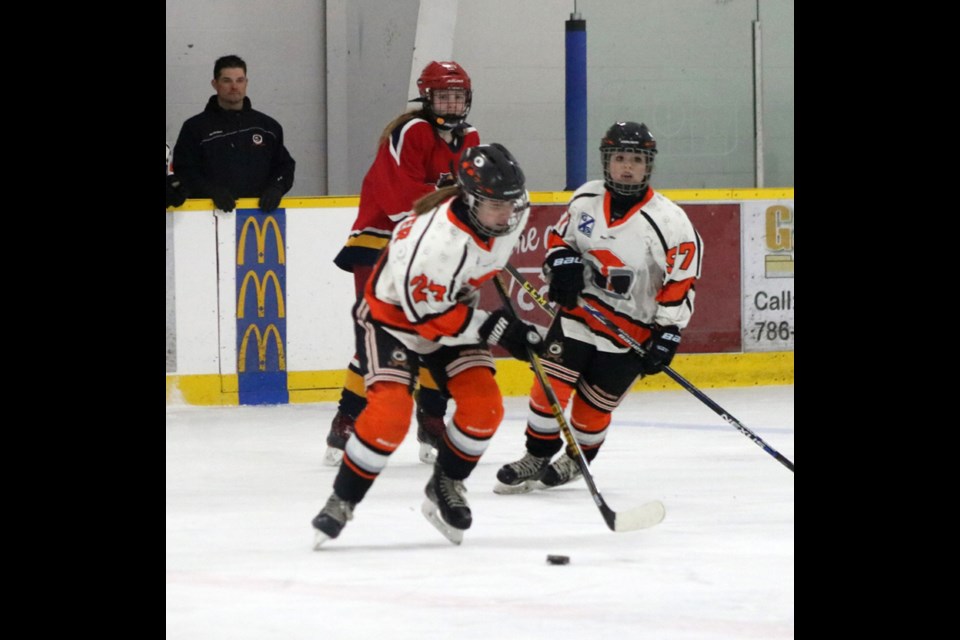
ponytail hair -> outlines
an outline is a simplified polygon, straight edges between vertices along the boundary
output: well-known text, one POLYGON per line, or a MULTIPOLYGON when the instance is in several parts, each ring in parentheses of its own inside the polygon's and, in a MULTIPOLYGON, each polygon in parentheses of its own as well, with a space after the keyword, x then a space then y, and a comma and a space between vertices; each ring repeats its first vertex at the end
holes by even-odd
POLYGON ((410 112, 405 112, 396 117, 387 124, 383 130, 378 140, 377 146, 382 145, 385 141, 389 139, 394 129, 403 124, 415 118, 427 119, 426 112, 422 109, 410 112))
POLYGON ((436 208, 439 204, 452 197, 460 194, 460 188, 456 185, 450 185, 439 189, 436 191, 427 194, 418 199, 414 204, 414 215, 419 215, 436 208))

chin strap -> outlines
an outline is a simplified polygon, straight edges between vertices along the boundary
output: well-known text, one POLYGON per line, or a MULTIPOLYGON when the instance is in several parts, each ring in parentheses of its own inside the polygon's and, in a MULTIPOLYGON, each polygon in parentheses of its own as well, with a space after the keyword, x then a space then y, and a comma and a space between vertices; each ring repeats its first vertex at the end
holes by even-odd
POLYGON ((462 131, 467 126, 463 118, 459 118, 455 123, 449 123, 445 117, 434 114, 432 116, 434 126, 444 130, 450 131, 458 135, 462 135, 462 131))

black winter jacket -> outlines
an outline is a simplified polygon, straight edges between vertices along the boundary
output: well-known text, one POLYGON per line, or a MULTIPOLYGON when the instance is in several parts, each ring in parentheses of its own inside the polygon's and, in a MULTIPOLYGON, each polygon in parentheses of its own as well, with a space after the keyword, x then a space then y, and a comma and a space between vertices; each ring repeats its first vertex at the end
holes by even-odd
POLYGON ((211 198, 211 185, 227 188, 233 197, 259 197, 268 185, 276 185, 285 193, 289 191, 294 182, 295 162, 284 145, 282 127, 277 121, 263 113, 252 109, 251 101, 245 97, 242 110, 225 110, 220 107, 215 94, 209 100, 203 112, 186 120, 183 125, 174 148, 173 169, 183 182, 191 198, 211 198))

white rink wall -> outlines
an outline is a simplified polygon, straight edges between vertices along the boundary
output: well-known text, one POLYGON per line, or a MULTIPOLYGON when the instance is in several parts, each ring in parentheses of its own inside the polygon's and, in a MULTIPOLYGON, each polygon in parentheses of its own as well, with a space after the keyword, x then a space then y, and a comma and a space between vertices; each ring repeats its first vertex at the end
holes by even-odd
MULTIPOLYGON (((347 237, 356 214, 356 207, 342 208, 286 208, 286 248, 287 271, 286 290, 288 371, 308 371, 344 369, 352 355, 354 341, 350 310, 355 299, 352 275, 336 268, 332 261, 347 237)), ((236 374, 236 274, 234 253, 236 249, 236 212, 192 211, 174 211, 174 243, 176 326, 176 375, 236 374)))
MULTIPOLYGON (((236 212, 213 211, 209 200, 192 200, 167 214, 167 402, 195 404, 247 404, 326 401, 339 397, 347 366, 355 350, 351 310, 355 300, 353 276, 332 264, 357 216, 357 197, 284 198, 283 207, 269 216, 257 210, 257 199, 240 199, 236 212)), ((694 375, 693 384, 703 387, 793 383, 793 190, 690 190, 665 194, 685 204, 701 226, 707 245, 728 248, 712 255, 711 267, 701 280, 700 325, 689 331, 686 352, 678 354, 677 365, 694 375), (736 243, 752 246, 748 257, 736 243)), ((531 382, 528 365, 502 357, 497 362, 499 382, 504 395, 526 394, 531 382)), ((537 210, 537 233, 543 232, 562 211, 569 192, 541 192, 530 194, 537 210)), ((522 270, 539 264, 542 257, 529 245, 513 257, 522 270)), ((634 386, 637 391, 671 387, 671 381, 643 381, 634 386)))

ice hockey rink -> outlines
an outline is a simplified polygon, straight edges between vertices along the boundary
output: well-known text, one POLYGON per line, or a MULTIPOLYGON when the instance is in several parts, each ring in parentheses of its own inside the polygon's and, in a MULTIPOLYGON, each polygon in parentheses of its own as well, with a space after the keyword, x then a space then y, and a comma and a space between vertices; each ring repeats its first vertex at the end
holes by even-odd
MULTIPOLYGON (((625 533, 610 532, 582 479, 554 490, 506 497, 492 493, 496 469, 522 455, 527 398, 506 397, 506 418, 467 485, 474 521, 461 546, 451 545, 420 514, 424 486, 432 469, 418 461, 414 427, 339 537, 314 552, 311 520, 327 499, 337 469, 320 464, 335 403, 232 407, 167 406, 166 413, 166 637, 170 639, 319 639, 390 638, 597 640, 779 639, 794 638, 794 474, 686 390, 631 393, 616 412, 604 446, 592 469, 597 486, 611 509, 624 511, 656 498, 666 504, 666 518, 654 528, 625 533), (548 565, 547 554, 570 555, 569 565, 548 565)), ((794 462, 794 386, 707 389, 702 391, 782 455, 794 462)))

